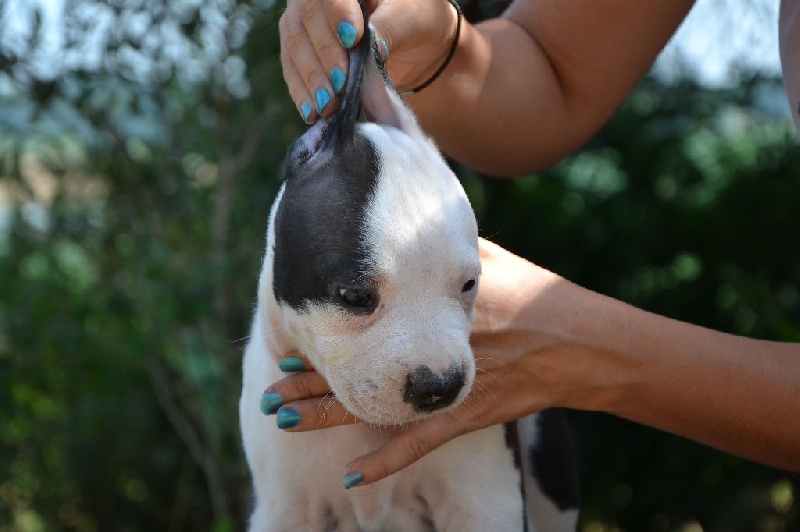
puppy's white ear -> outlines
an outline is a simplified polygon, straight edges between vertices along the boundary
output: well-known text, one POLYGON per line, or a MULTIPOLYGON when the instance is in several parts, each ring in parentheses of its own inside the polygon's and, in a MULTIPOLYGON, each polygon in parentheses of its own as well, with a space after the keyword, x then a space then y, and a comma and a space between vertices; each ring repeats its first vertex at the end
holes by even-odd
POLYGON ((372 41, 372 60, 368 60, 365 70, 362 93, 362 108, 366 118, 370 122, 393 126, 410 135, 421 135, 422 132, 412 112, 405 104, 389 78, 387 73, 381 61, 376 42, 374 38, 375 33, 374 29, 370 23, 368 36, 372 41))

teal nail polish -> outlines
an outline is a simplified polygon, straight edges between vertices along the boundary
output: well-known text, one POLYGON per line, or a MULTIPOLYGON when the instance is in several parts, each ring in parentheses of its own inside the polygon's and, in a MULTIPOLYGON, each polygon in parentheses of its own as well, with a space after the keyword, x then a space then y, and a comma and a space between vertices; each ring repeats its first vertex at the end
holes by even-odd
POLYGON ((345 489, 349 489, 363 482, 364 478, 363 474, 357 471, 357 472, 348 473, 342 477, 342 482, 345 488, 345 489))
POLYGON ((337 34, 339 39, 341 43, 346 49, 350 49, 354 45, 357 36, 357 32, 354 26, 350 23, 346 21, 342 21, 339 25, 337 30, 337 34))
POLYGON ((331 98, 328 90, 323 88, 319 88, 315 93, 316 107, 318 114, 321 114, 324 109, 330 101, 331 98))
POLYGON ((264 415, 270 415, 275 413, 283 403, 283 397, 280 393, 272 392, 265 392, 262 396, 260 403, 260 409, 264 415))
POLYGON ((390 54, 390 50, 388 45, 384 39, 382 38, 378 38, 379 43, 383 46, 384 53, 382 58, 384 63, 389 60, 390 54))
POLYGON ((305 370, 305 366, 301 358, 295 357, 286 357, 281 360, 279 365, 279 369, 284 372, 299 372, 305 370))
POLYGON ((308 102, 304 101, 301 105, 301 114, 304 121, 304 122, 308 123, 308 118, 312 110, 311 106, 308 102))
POLYGON ((337 66, 332 69, 330 74, 330 78, 332 83, 335 94, 340 94, 345 84, 346 78, 345 74, 343 70, 337 66))
POLYGON ((277 413, 277 425, 279 429, 291 428, 297 426, 301 420, 300 413, 296 410, 292 408, 281 408, 277 413))

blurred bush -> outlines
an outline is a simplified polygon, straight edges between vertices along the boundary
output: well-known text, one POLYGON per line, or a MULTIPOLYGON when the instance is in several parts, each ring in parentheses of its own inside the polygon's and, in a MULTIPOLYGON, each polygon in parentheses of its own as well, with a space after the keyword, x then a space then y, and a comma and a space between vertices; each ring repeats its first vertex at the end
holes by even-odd
MULTIPOLYGON (((0 530, 240 530, 249 509, 249 481, 240 448, 237 417, 240 357, 253 305, 269 206, 277 189, 279 166, 286 146, 304 128, 283 87, 278 59, 277 19, 281 9, 270 1, 207 0, 202 2, 72 0, 66 3, 58 62, 47 54, 48 17, 33 4, 28 32, 0 44, 0 471, 0 530)), ((659 313, 737 334, 781 340, 800 341, 800 216, 800 150, 789 122, 763 113, 758 103, 778 82, 744 77, 740 88, 710 91, 686 82, 668 87, 646 78, 609 125, 582 151, 541 175, 505 182, 486 179, 454 164, 475 206, 483 235, 585 286, 659 313)), ((579 441, 584 500, 582 530, 797 530, 799 476, 756 465, 675 437, 598 413, 571 413, 579 441)))

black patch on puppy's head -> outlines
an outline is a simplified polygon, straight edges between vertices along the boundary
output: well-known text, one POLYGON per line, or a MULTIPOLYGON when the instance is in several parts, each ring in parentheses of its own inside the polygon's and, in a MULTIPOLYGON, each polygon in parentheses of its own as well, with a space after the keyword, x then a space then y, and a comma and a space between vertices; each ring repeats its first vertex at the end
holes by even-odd
POLYGON ((374 289, 374 275, 368 258, 370 253, 364 240, 367 206, 374 194, 380 169, 379 159, 373 146, 365 137, 355 134, 350 142, 339 146, 333 155, 299 165, 288 161, 285 170, 286 185, 274 222, 275 240, 273 278, 273 290, 277 300, 301 312, 310 302, 334 302, 338 286, 367 289, 374 289))

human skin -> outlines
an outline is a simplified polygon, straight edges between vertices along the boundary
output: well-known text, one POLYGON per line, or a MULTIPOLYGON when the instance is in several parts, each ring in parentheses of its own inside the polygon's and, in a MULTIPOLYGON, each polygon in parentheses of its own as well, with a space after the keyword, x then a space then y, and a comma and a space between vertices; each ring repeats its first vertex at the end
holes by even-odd
MULTIPOLYGON (((367 484, 399 470, 458 435, 554 406, 607 412, 692 439, 731 453, 783 469, 800 470, 800 344, 770 342, 733 336, 658 316, 577 286, 484 240, 480 243, 483 272, 478 295, 478 316, 471 339, 479 370, 472 393, 462 405, 412 425, 380 449, 349 464, 345 473, 361 472, 367 484)), ((580 146, 616 109, 644 73, 691 6, 691 2, 577 1, 532 0, 515 2, 504 17, 475 26, 465 25, 456 56, 440 78, 419 94, 407 97, 426 129, 448 154, 475 168, 498 175, 512 175, 545 167, 580 146)), ((386 67, 399 88, 415 86, 436 70, 450 42, 436 37, 455 27, 454 10, 444 1, 422 0, 427 7, 399 9, 418 0, 372 2, 374 27, 392 51, 386 67), (430 19, 406 21, 419 11, 430 19)), ((336 39, 335 28, 345 16, 361 30, 357 4, 348 0, 290 2, 281 24, 283 43, 288 28, 297 33, 297 6, 305 6, 305 16, 318 19, 313 39, 308 33, 292 51, 283 46, 284 73, 292 96, 300 106, 334 64, 346 64, 346 53, 336 39), (329 36, 334 44, 319 46, 329 36)), ((267 389, 282 394, 285 404, 301 412, 301 422, 291 432, 357 422, 331 395, 325 381, 311 369, 290 376, 267 389)), ((800 0, 782 0, 780 25, 784 77, 798 127, 797 103, 800 98, 800 0)), ((335 100, 321 112, 326 116, 337 105, 335 100)))

